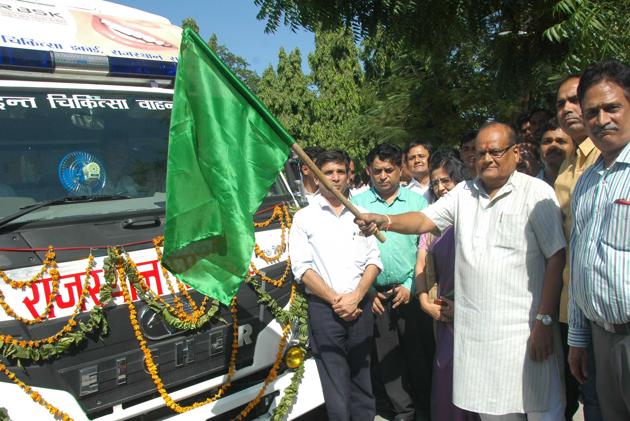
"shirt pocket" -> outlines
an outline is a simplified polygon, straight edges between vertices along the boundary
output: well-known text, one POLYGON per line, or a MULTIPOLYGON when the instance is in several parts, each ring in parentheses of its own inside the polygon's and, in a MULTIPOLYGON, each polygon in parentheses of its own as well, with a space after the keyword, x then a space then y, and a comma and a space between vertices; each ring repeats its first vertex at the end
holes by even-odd
POLYGON ((610 206, 606 216, 602 222, 602 242, 607 245, 617 250, 630 251, 630 205, 613 202, 610 206))
POLYGON ((501 213, 495 226, 489 228, 494 230, 494 240, 493 244, 495 247, 513 250, 521 249, 525 241, 525 231, 527 227, 527 221, 525 215, 518 213, 501 213))

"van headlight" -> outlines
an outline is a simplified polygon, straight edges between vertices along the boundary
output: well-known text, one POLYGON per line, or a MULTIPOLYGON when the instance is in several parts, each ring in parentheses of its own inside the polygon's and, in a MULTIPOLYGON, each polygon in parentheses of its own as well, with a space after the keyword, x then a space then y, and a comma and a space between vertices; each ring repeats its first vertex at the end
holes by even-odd
POLYGON ((290 369, 295 369, 299 367, 303 363, 306 353, 304 349, 300 346, 292 346, 287 349, 285 356, 285 362, 286 366, 290 369))

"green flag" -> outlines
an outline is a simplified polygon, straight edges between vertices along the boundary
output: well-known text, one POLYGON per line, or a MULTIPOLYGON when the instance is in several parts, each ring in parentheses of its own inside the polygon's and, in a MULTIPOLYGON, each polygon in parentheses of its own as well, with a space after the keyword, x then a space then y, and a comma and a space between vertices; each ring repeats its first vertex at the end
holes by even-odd
POLYGON ((254 247, 253 217, 286 161, 293 140, 262 104, 221 61, 195 32, 186 28, 182 35, 170 127, 167 172, 167 191, 165 233, 163 260, 165 267, 187 284, 204 294, 215 298, 227 305, 235 294, 248 270, 254 247))

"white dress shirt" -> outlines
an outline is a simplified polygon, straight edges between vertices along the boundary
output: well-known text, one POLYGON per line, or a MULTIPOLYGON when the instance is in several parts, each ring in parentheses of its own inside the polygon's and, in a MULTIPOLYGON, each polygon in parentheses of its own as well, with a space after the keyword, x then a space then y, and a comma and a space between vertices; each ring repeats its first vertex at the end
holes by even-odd
POLYGON ((304 273, 309 269, 315 271, 329 287, 339 294, 351 292, 356 289, 363 273, 369 264, 373 264, 383 270, 378 247, 374 236, 365 237, 354 222, 354 215, 345 207, 338 217, 327 200, 321 194, 314 197, 312 202, 306 207, 298 211, 294 217, 289 236, 289 251, 293 273, 296 280, 300 281, 304 273))
POLYGON ((412 180, 404 187, 424 197, 428 204, 433 203, 434 199, 431 192, 430 183, 425 186, 421 185, 415 178, 410 179, 412 180))
POLYGON ((497 415, 513 413, 546 412, 550 406, 549 394, 552 375, 557 377, 561 355, 559 335, 555 335, 555 354, 541 362, 533 362, 528 351, 528 342, 542 297, 546 259, 565 247, 560 210, 553 189, 543 181, 515 171, 493 198, 489 197, 478 179, 462 182, 442 198, 422 211, 442 231, 453 224, 455 231, 455 292, 453 401, 458 407, 476 412, 497 415))
POLYGON ((305 189, 304 194, 304 196, 309 204, 312 203, 313 199, 319 195, 320 193, 319 189, 315 190, 317 191, 311 192, 307 192, 305 189))

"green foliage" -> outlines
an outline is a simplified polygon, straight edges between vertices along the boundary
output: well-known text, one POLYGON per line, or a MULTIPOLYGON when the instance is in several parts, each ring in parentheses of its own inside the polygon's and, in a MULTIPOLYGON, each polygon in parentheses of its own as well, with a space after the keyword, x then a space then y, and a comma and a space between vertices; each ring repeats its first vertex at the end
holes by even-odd
POLYGON ((362 156, 367 152, 361 143, 353 136, 352 129, 353 120, 358 116, 361 108, 361 90, 364 80, 363 72, 359 60, 359 53, 351 32, 347 28, 334 31, 315 31, 315 51, 309 55, 309 62, 311 69, 311 80, 315 90, 316 96, 313 107, 313 122, 310 143, 326 148, 344 149, 353 156, 362 156))
POLYGON ((309 89, 309 77, 303 73, 301 65, 302 61, 300 52, 297 48, 287 55, 284 49, 280 49, 277 72, 270 66, 264 71, 259 83, 258 96, 267 106, 294 138, 301 143, 308 143, 313 118, 312 111, 314 96, 313 92, 309 89))
MULTIPOLYGON (((247 85, 249 89, 256 93, 259 80, 259 77, 257 73, 249 68, 249 64, 244 58, 233 53, 224 45, 220 44, 216 35, 213 33, 209 39, 208 44, 212 49, 231 70, 247 85)), ((198 34, 200 33, 200 29, 194 18, 189 17, 182 20, 182 26, 184 28, 189 27, 198 34)))
POLYGON ((199 27, 194 18, 184 18, 182 21, 182 28, 187 28, 187 27, 191 29, 195 32, 199 34, 199 27))
POLYGON ((584 69, 588 64, 608 58, 614 57, 626 63, 630 62, 630 53, 627 47, 630 42, 630 2, 626 0, 621 1, 599 0, 561 0, 552 8, 555 14, 563 18, 563 20, 547 29, 544 33, 545 37, 552 42, 567 46, 568 50, 561 64, 560 69, 562 73, 577 73, 584 69))
POLYGON ((403 143, 413 139, 452 143, 488 118, 511 119, 520 112, 540 106, 553 109, 556 80, 566 74, 581 71, 588 64, 610 56, 630 62, 627 46, 630 40, 630 2, 626 0, 514 0, 508 1, 430 0, 254 0, 260 8, 258 18, 267 20, 267 30, 272 31, 282 24, 318 31, 331 31, 350 27, 356 40, 361 40, 365 79, 360 96, 361 111, 351 124, 357 149, 364 149, 375 142, 388 141, 403 143))
MULTIPOLYGON (((269 293, 264 290, 260 281, 252 277, 248 277, 244 280, 249 286, 253 288, 259 298, 259 303, 265 305, 280 325, 292 324, 294 337, 298 342, 297 346, 301 346, 305 350, 309 336, 308 327, 308 303, 305 296, 301 293, 296 291, 289 309, 285 310, 273 299, 269 293)), ((285 420, 287 414, 293 405, 298 396, 298 392, 299 386, 303 378, 305 369, 303 362, 295 371, 291 379, 290 385, 286 388, 283 396, 280 402, 271 415, 273 421, 285 420)))
POLYGON ((361 158, 366 154, 370 145, 369 140, 359 139, 353 129, 362 107, 362 89, 365 77, 359 59, 359 50, 349 30, 340 29, 335 31, 317 31, 315 35, 315 51, 308 57, 311 69, 310 75, 306 75, 302 72, 300 51, 297 49, 288 54, 281 48, 277 68, 269 67, 264 71, 259 84, 258 96, 287 129, 292 136, 304 146, 317 145, 326 148, 344 149, 354 157, 361 158))

